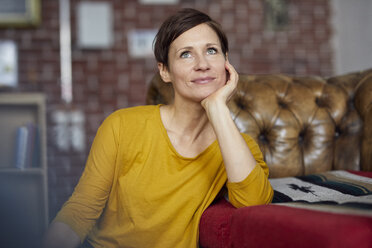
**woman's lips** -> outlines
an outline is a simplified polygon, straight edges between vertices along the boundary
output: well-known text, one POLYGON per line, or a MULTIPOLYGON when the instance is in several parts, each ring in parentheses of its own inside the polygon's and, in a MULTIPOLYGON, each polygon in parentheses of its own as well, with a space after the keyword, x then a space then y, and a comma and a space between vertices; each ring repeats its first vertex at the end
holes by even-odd
POLYGON ((202 84, 206 84, 214 80, 216 78, 212 77, 201 77, 199 78, 193 79, 192 81, 193 83, 202 84))

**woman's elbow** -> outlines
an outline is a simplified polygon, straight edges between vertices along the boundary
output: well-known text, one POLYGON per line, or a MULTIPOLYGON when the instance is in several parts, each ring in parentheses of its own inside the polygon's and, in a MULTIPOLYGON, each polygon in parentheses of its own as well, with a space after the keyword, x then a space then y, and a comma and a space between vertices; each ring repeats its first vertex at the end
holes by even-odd
POLYGON ((274 195, 274 191, 270 183, 268 181, 267 186, 260 190, 255 192, 251 192, 250 197, 244 196, 246 197, 241 197, 234 195, 231 200, 230 198, 230 202, 234 207, 238 208, 250 206, 261 205, 266 205, 271 203, 274 195))
POLYGON ((79 246, 81 242, 79 237, 68 225, 61 222, 53 222, 48 229, 43 239, 42 246, 42 248, 74 248, 79 246))

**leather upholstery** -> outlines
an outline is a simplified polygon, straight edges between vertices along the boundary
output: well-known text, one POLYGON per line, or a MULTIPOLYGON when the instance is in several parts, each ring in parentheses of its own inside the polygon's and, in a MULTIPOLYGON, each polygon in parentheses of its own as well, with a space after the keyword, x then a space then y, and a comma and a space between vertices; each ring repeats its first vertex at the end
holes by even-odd
MULTIPOLYGON (((299 77, 280 74, 264 75, 248 75, 240 74, 237 92, 229 102, 229 108, 239 130, 252 136, 258 143, 263 153, 270 170, 270 177, 277 177, 296 176, 332 170, 365 170, 372 171, 372 69, 329 78, 324 78, 313 76, 299 77)), ((147 94, 146 104, 170 103, 173 98, 173 90, 171 84, 165 84, 157 73, 150 83, 147 94)))

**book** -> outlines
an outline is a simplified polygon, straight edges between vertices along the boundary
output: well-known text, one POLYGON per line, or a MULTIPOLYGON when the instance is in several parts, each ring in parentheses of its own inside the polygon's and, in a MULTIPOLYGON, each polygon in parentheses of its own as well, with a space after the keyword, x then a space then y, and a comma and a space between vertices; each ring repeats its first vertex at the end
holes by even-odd
POLYGON ((35 130, 34 131, 35 133, 34 138, 35 136, 34 140, 33 145, 34 143, 33 155, 31 161, 31 167, 39 167, 40 165, 41 160, 40 151, 41 147, 40 142, 40 131, 39 126, 35 126, 35 130))
POLYGON ((39 135, 38 128, 35 124, 30 122, 17 128, 16 137, 15 160, 15 167, 21 169, 29 168, 33 167, 38 163, 39 141, 39 135))
POLYGON ((15 157, 15 167, 21 169, 25 168, 26 155, 27 151, 27 147, 28 131, 26 127, 24 126, 20 126, 22 127, 18 127, 16 133, 16 138, 15 157))
POLYGON ((29 168, 32 167, 32 159, 34 156, 35 144, 36 128, 35 124, 30 122, 31 123, 27 123, 26 126, 28 132, 27 141, 26 153, 25 162, 25 168, 29 168))

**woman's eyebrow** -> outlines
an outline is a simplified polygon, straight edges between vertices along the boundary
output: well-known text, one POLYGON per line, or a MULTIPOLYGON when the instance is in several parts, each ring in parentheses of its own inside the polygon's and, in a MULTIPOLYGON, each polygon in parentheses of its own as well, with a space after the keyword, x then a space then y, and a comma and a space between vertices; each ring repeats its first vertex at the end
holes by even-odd
POLYGON ((218 46, 220 44, 214 43, 207 43, 206 46, 218 46))
MULTIPOLYGON (((191 46, 185 46, 187 47, 183 47, 176 50, 176 52, 178 52, 182 50, 191 50, 194 48, 191 46)), ((204 45, 206 46, 205 47, 213 46, 217 46, 220 44, 214 43, 208 43, 204 45)))
POLYGON ((191 46, 186 46, 188 47, 183 47, 176 50, 176 52, 178 52, 182 50, 191 50, 194 48, 191 46))

